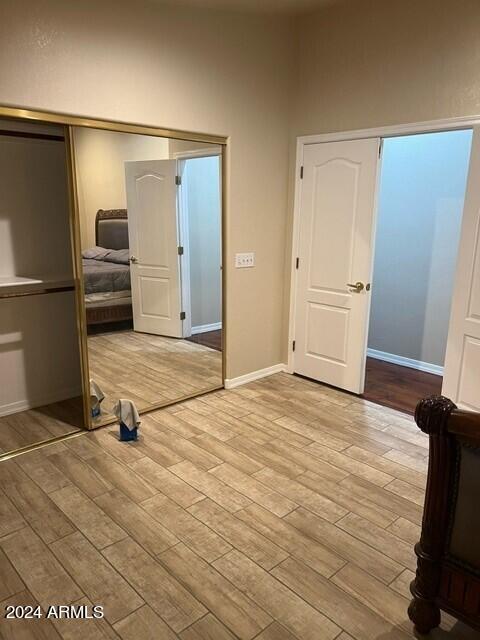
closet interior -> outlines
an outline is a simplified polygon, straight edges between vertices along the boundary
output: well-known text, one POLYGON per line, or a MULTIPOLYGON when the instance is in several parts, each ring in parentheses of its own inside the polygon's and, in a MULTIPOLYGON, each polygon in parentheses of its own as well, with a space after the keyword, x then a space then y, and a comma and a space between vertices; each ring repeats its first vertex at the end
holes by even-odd
POLYGON ((84 424, 81 373, 73 268, 66 140, 64 126, 4 119, 0 121, 0 376, 0 455, 79 430, 84 424))

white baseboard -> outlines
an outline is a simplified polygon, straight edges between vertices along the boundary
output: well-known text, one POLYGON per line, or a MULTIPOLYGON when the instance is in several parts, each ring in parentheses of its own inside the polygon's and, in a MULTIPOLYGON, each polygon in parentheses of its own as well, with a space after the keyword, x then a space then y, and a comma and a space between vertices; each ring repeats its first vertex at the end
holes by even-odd
POLYGON ((443 376, 444 368, 441 366, 393 354, 373 349, 367 348, 367 356, 380 360, 407 367, 441 376, 443 376))
POLYGON ((279 363, 279 364, 252 372, 235 378, 229 379, 225 379, 224 385, 226 389, 231 389, 248 383, 274 374, 286 371, 286 365, 283 363, 279 363))
POLYGON ((10 403, 0 405, 0 416, 6 416, 38 407, 47 405, 64 400, 82 395, 81 388, 72 388, 45 395, 45 396, 32 399, 24 399, 10 403))
POLYGON ((191 333, 192 335, 218 330, 222 328, 222 324, 223 323, 220 322, 216 323, 202 325, 194 326, 191 329, 191 333))

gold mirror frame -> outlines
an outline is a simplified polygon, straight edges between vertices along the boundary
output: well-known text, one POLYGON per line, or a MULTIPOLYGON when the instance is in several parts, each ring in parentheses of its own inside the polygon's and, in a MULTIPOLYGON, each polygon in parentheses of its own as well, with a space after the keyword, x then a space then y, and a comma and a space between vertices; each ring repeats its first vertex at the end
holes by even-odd
POLYGON ((70 212, 70 227, 77 314, 77 329, 78 333, 82 382, 84 425, 87 430, 101 427, 115 422, 115 418, 97 427, 92 426, 89 396, 89 370, 86 319, 82 268, 78 198, 76 181, 73 127, 84 127, 124 133, 136 134, 220 145, 221 149, 221 191, 222 287, 222 383, 200 392, 182 396, 174 400, 169 400, 153 404, 139 413, 145 413, 189 399, 224 387, 226 371, 226 337, 227 333, 226 322, 226 240, 227 236, 226 213, 226 149, 228 141, 226 136, 212 135, 123 122, 88 118, 60 113, 31 110, 17 107, 0 106, 0 117, 5 118, 61 125, 65 127, 65 138, 70 212))

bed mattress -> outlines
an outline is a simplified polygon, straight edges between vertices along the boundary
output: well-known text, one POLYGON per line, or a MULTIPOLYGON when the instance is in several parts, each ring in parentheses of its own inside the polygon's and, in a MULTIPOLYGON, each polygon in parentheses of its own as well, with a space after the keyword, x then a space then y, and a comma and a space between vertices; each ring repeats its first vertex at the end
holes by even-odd
POLYGON ((129 291, 131 287, 130 278, 130 269, 129 265, 118 264, 111 262, 107 262, 94 259, 90 259, 82 258, 85 292, 86 295, 97 293, 129 291))
POLYGON ((108 307, 122 305, 132 305, 131 290, 120 290, 122 291, 108 292, 100 292, 88 294, 85 295, 86 308, 91 308, 108 307))

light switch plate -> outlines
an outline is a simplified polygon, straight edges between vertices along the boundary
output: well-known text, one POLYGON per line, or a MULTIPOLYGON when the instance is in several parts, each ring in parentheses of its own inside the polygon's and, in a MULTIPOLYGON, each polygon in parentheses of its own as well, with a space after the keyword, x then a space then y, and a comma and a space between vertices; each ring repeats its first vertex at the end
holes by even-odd
POLYGON ((248 252, 246 253, 239 253, 235 254, 235 268, 247 268, 255 266, 255 254, 252 252, 248 252))

